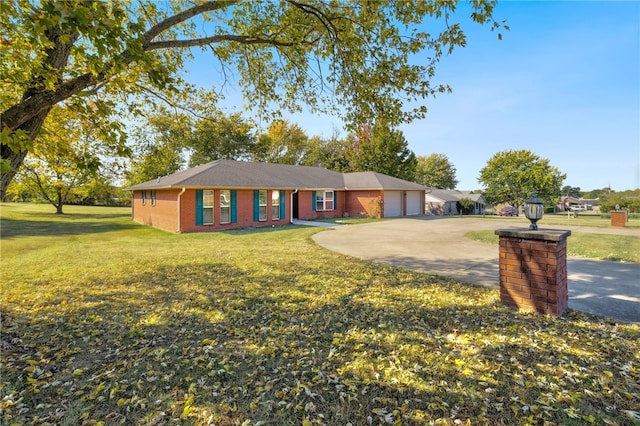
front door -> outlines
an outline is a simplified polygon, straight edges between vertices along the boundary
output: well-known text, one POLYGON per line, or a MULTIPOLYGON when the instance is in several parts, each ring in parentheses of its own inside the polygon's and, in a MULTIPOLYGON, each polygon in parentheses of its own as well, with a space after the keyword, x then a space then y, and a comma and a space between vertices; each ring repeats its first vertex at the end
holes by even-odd
POLYGON ((293 219, 297 219, 299 218, 298 205, 299 201, 298 200, 299 193, 297 192, 296 191, 293 195, 292 210, 292 215, 293 219))

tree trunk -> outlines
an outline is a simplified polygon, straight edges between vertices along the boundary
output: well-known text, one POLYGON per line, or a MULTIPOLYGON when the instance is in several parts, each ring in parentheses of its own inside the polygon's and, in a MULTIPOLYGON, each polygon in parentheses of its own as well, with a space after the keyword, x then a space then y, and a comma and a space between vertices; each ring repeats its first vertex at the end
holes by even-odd
POLYGON ((7 160, 9 162, 11 169, 0 176, 0 201, 5 201, 6 195, 6 191, 10 182, 11 182, 16 173, 17 169, 22 165, 23 161, 27 154, 27 151, 20 151, 16 153, 10 150, 9 146, 2 145, 1 149, 2 151, 2 158, 7 160))
MULTIPOLYGON (((51 96, 51 92, 43 88, 43 76, 32 76, 29 88, 25 90, 21 102, 8 109, 2 113, 1 127, 3 131, 8 128, 13 131, 22 130, 28 134, 31 143, 35 140, 42 126, 54 103, 42 103, 38 105, 31 104, 41 96, 51 96), (15 114, 22 109, 26 109, 20 114, 15 114)), ((51 67, 51 71, 60 79, 62 76, 62 71, 68 62, 72 46, 79 37, 79 32, 65 32, 58 26, 46 29, 45 33, 52 44, 51 48, 47 49, 44 65, 51 67)), ((0 148, 1 158, 8 161, 12 169, 2 174, 0 181, 0 200, 5 201, 6 191, 17 171, 21 167, 28 152, 27 149, 16 151, 3 143, 0 148)))
MULTIPOLYGON (((13 151, 8 145, 2 144, 1 147, 1 157, 9 162, 11 169, 5 173, 4 172, 0 178, 0 200, 5 201, 6 191, 17 171, 22 165, 29 151, 13 151)), ((30 135, 31 143, 39 132, 45 119, 49 112, 50 108, 45 109, 19 127, 20 130, 23 130, 30 135)))
POLYGON ((55 206, 56 208, 56 214, 62 215, 63 213, 63 199, 62 190, 58 189, 57 192, 57 202, 55 206))

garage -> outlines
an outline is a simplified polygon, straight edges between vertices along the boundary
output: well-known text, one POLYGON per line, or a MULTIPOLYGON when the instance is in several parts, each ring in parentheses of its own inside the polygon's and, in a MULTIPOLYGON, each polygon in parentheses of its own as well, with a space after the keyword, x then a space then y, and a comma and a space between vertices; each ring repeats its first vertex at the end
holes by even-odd
POLYGON ((406 215, 408 216, 419 215, 423 213, 421 208, 422 204, 422 199, 420 191, 407 191, 407 210, 406 215))
POLYGON ((402 200, 402 191, 384 191, 384 217, 400 217, 403 215, 402 200))

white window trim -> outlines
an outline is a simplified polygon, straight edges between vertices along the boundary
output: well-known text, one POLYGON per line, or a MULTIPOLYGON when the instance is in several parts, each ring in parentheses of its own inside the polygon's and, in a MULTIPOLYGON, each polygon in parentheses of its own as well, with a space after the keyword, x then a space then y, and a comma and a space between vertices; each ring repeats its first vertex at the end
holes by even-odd
POLYGON ((258 218, 259 222, 263 222, 268 221, 268 206, 267 191, 265 190, 259 190, 258 203, 259 203, 258 214, 258 218), (261 203, 262 198, 261 196, 264 192, 264 204, 261 203), (264 206, 264 219, 261 214, 264 206))
POLYGON ((223 224, 227 224, 231 223, 231 190, 220 190, 220 223, 223 224), (227 192, 229 197, 228 202, 228 206, 223 207, 222 198, 222 196, 223 192, 227 192), (223 215, 222 214, 222 210, 223 208, 228 209, 228 214, 229 220, 223 222, 222 219, 223 215))
POLYGON ((274 190, 272 191, 271 200, 271 204, 272 220, 280 220, 281 207, 280 192, 279 190, 274 190), (274 197, 273 199, 274 194, 277 194, 277 204, 274 204, 274 197), (274 207, 277 206, 278 208, 277 214, 274 214, 274 207))
POLYGON ((316 211, 333 211, 334 209, 334 203, 335 191, 333 190, 318 190, 320 191, 316 191, 316 211), (322 195, 322 208, 318 209, 318 204, 319 200, 318 195, 321 191, 322 195), (329 202, 329 206, 327 209, 327 194, 331 193, 331 199, 329 202))
POLYGON ((203 211, 203 225, 213 225, 215 221, 214 206, 215 208, 215 191, 213 190, 203 190, 203 207, 202 205, 203 211), (205 218, 204 211, 208 209, 212 210, 211 211, 211 222, 205 222, 205 218), (205 204, 206 196, 205 198, 205 193, 208 193, 206 192, 211 192, 212 196, 211 197, 211 203, 213 204, 209 205, 205 204))

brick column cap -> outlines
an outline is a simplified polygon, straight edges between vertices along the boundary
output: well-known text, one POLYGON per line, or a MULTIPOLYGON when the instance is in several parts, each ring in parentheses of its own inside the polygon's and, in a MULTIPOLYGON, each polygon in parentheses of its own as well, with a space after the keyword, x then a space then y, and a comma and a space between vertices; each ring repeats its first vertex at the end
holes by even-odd
POLYGON ((501 237, 508 237, 535 240, 551 241, 558 242, 566 240, 571 234, 571 230, 558 230, 546 229, 530 230, 527 228, 514 228, 510 229, 499 229, 495 230, 495 234, 501 237))

